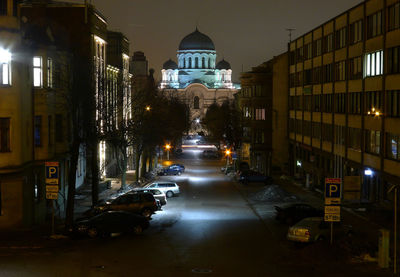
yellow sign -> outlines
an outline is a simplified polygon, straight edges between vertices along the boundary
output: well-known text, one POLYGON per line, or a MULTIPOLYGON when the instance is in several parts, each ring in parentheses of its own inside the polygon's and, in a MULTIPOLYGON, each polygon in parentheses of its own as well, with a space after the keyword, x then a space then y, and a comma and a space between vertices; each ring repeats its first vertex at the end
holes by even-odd
POLYGON ((343 198, 346 200, 360 200, 361 194, 361 176, 346 176, 344 177, 343 190, 343 198))
POLYGON ((45 174, 46 178, 45 180, 46 184, 53 184, 58 185, 59 183, 59 162, 45 162, 45 174))
POLYGON ((325 211, 324 220, 328 222, 336 222, 340 221, 340 206, 325 206, 325 211))
POLYGON ((58 193, 59 189, 58 185, 46 185, 46 192, 51 192, 58 193))
POLYGON ((58 193, 48 192, 46 192, 46 199, 58 199, 58 193))

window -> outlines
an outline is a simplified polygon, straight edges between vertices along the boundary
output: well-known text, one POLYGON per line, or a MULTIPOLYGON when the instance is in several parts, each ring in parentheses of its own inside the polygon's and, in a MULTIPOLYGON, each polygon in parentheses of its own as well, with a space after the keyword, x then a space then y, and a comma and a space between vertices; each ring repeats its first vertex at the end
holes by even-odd
POLYGON ((302 110, 303 108, 303 101, 302 96, 296 96, 295 99, 295 109, 298 110, 302 110))
POLYGON ((265 110, 263 107, 262 109, 258 108, 259 109, 255 109, 255 112, 256 120, 265 120, 265 110))
POLYGON ((297 120, 296 118, 295 130, 297 134, 302 134, 302 120, 297 120))
POLYGON ((326 95, 322 95, 322 111, 324 112, 328 112, 328 113, 332 112, 332 94, 324 94, 326 95))
POLYGON ((391 31, 400 28, 400 4, 398 1, 397 3, 389 7, 388 12, 388 30, 391 31))
POLYGON ((304 47, 304 56, 306 60, 309 59, 313 58, 312 57, 312 43, 308 43, 310 44, 306 44, 304 47))
POLYGON ((351 148, 355 150, 361 150, 361 129, 357 128, 350 128, 352 127, 348 128, 348 134, 349 144, 349 148, 351 148))
POLYGON ((291 118, 289 120, 289 132, 295 132, 295 119, 291 118))
POLYGON ((322 111, 321 110, 321 95, 313 95, 313 111, 318 112, 322 111))
POLYGON ((324 41, 323 46, 324 53, 327 53, 332 51, 333 49, 333 33, 330 34, 324 37, 324 41))
POLYGON ((363 34, 363 30, 362 26, 363 21, 362 20, 358 20, 350 25, 350 42, 353 44, 362 41, 363 34))
POLYGON ((0 15, 7 15, 7 0, 0 0, 0 15))
POLYGON ((346 94, 344 93, 336 93, 335 96, 335 113, 345 113, 346 111, 346 94))
POLYGON ((294 65, 295 63, 295 51, 291 51, 289 54, 289 61, 290 65, 294 65))
POLYGON ((313 56, 315 56, 313 57, 320 56, 322 52, 322 39, 318 39, 318 40, 313 41, 313 56))
POLYGON ((321 83, 322 77, 322 67, 316 67, 314 68, 313 69, 313 78, 312 82, 313 84, 317 84, 321 83))
POLYGON ((335 80, 338 81, 342 81, 346 79, 346 62, 344 61, 340 61, 335 63, 335 80))
POLYGON ((303 72, 301 71, 302 72, 297 72, 296 75, 295 82, 295 86, 302 86, 303 80, 303 72))
POLYGON ((301 48, 297 48, 296 51, 296 58, 297 62, 302 62, 304 59, 303 47, 299 47, 301 48))
POLYGON ((308 85, 312 84, 312 69, 308 69, 304 71, 304 85, 308 85))
POLYGON ((400 155, 399 151, 400 143, 400 136, 395 134, 390 133, 386 133, 386 157, 389 158, 393 159, 400 160, 400 155))
POLYGON ((295 87, 296 81, 296 75, 295 73, 291 73, 289 76, 289 86, 291 87, 295 87))
POLYGON ((312 137, 315 138, 320 139, 321 137, 321 124, 318 122, 312 122, 312 137))
POLYGON ((394 90, 392 91, 387 91, 386 100, 386 116, 393 117, 400 117, 400 90, 394 90))
POLYGON ((345 145, 345 131, 346 127, 345 126, 341 126, 335 125, 335 140, 334 142, 339 145, 345 145))
POLYGON ((35 116, 34 119, 34 145, 37 146, 37 147, 42 145, 41 141, 41 137, 42 121, 42 117, 40 116, 35 116))
POLYGON ((380 11, 367 17, 367 39, 372 38, 381 34, 382 34, 382 11, 380 11))
POLYGON ((10 152, 10 118, 0 118, 0 152, 10 152))
POLYGON ((389 48, 387 54, 388 55, 387 62, 387 68, 388 74, 399 73, 400 73, 400 46, 395 46, 397 47, 389 48))
POLYGON ((380 131, 370 130, 365 130, 366 150, 365 148, 366 152, 368 152, 374 154, 379 154, 380 152, 380 131))
POLYGON ((194 109, 199 109, 199 98, 200 97, 196 96, 194 98, 194 109))
POLYGON ((303 135, 306 136, 311 137, 312 127, 311 122, 309 121, 303 121, 303 135))
POLYGON ((332 82, 333 80, 333 71, 332 66, 333 68, 332 64, 328 64, 323 66, 323 82, 325 83, 332 82))
POLYGON ((257 143, 263 143, 265 142, 264 135, 264 131, 262 130, 257 130, 257 128, 254 132, 254 142, 257 143))
POLYGON ((0 50, 0 57, 1 55, 0 62, 0 85, 6 85, 4 86, 11 85, 11 69, 10 71, 11 63, 11 55, 7 50, 1 49, 0 50))
POLYGON ((381 75, 383 74, 383 52, 381 49, 380 51, 369 53, 365 55, 364 60, 364 77, 369 77, 381 75))
POLYGON ((356 79, 361 79, 362 77, 362 60, 361 56, 359 56, 349 60, 349 79, 353 80, 356 79))
POLYGON ((42 76, 42 57, 38 56, 37 56, 33 58, 33 75, 34 87, 42 87, 43 83, 42 76))
POLYGON ((337 31, 336 32, 336 41, 335 39, 336 45, 336 49, 340 49, 346 46, 347 41, 346 38, 347 32, 346 27, 345 27, 337 31))
POLYGON ((372 114, 376 111, 382 112, 382 95, 381 91, 373 91, 371 92, 366 92, 364 93, 365 101, 364 99, 365 106, 364 104, 365 109, 364 110, 366 114, 372 113, 370 114, 372 114))
POLYGON ((305 95, 303 96, 304 110, 307 111, 311 111, 312 109, 312 96, 310 95, 305 95))
POLYGON ((198 57, 195 57, 195 68, 199 68, 199 62, 198 57))
POLYGON ((63 135, 64 137, 63 130, 63 116, 60 114, 56 114, 55 119, 55 136, 56 142, 62 142, 63 140, 63 135))
POLYGON ((349 113, 352 114, 360 114, 361 112, 361 93, 359 92, 355 92, 353 93, 349 93, 349 113))
POLYGON ((322 139, 326 141, 330 141, 330 142, 332 141, 333 129, 331 124, 322 123, 322 139))
POLYGON ((53 66, 52 59, 50 58, 48 58, 47 63, 47 84, 49 88, 53 88, 53 66))

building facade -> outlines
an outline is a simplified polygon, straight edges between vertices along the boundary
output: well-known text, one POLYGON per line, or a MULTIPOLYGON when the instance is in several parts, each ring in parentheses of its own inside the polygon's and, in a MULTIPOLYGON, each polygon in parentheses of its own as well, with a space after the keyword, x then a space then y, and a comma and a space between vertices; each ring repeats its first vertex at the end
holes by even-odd
POLYGON ((180 98, 183 101, 190 107, 191 133, 197 133, 203 131, 201 124, 201 120, 204 116, 209 106, 214 103, 222 104, 225 101, 232 101, 239 85, 233 84, 231 79, 232 71, 230 64, 223 59, 217 63, 217 55, 213 41, 206 35, 202 33, 196 28, 194 32, 184 37, 180 43, 177 53, 178 63, 170 59, 163 64, 162 75, 162 80, 160 84, 160 89, 167 95, 180 98))
POLYGON ((296 39, 289 44, 289 140, 290 168, 292 173, 305 180, 307 185, 323 190, 324 177, 337 177, 344 178, 344 191, 350 186, 348 176, 356 176, 352 185, 354 194, 348 200, 367 202, 383 202, 393 197, 388 191, 390 187, 400 182, 400 158, 398 153, 400 129, 399 109, 400 73, 399 61, 400 41, 400 2, 395 0, 369 0, 361 3, 296 39))
POLYGON ((282 170, 286 167, 286 163, 288 158, 286 138, 287 130, 287 98, 286 94, 288 89, 288 55, 285 53, 252 69, 252 71, 242 73, 241 78, 241 89, 237 96, 238 104, 242 115, 243 135, 243 139, 241 147, 241 160, 249 163, 250 167, 264 174, 271 175, 273 170, 282 170))

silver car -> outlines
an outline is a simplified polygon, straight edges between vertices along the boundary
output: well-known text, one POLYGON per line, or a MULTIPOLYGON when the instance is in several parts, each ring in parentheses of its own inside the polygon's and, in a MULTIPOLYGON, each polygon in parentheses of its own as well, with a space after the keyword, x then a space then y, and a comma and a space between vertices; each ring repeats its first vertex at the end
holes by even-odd
POLYGON ((165 195, 169 198, 180 194, 180 190, 178 185, 176 183, 172 182, 155 182, 145 186, 145 188, 155 188, 160 190, 165 193, 165 195))
POLYGON ((148 192, 153 194, 154 198, 159 200, 162 206, 167 204, 167 201, 165 193, 160 190, 161 189, 155 188, 136 188, 131 192, 148 192))

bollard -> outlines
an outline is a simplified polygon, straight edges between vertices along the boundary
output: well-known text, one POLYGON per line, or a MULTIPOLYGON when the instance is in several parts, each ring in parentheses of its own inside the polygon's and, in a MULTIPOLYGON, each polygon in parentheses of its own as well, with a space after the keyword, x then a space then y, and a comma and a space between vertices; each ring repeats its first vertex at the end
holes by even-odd
POLYGON ((388 268, 389 266, 389 230, 385 229, 380 229, 379 243, 378 256, 378 264, 380 268, 388 268))

